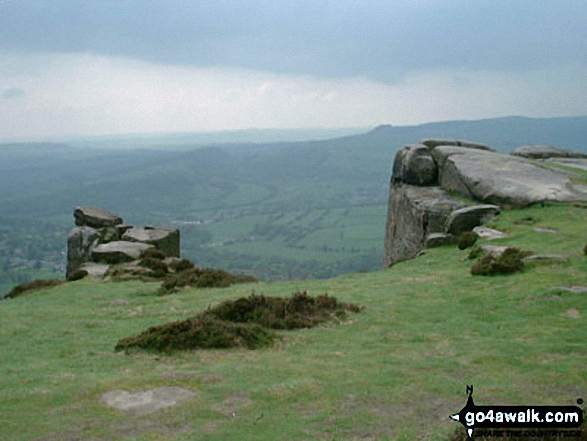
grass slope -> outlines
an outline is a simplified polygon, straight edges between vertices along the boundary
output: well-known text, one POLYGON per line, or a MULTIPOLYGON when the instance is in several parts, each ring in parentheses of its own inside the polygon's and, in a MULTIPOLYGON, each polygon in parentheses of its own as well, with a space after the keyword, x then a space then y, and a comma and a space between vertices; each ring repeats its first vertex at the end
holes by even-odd
POLYGON ((587 260, 582 251, 587 239, 584 229, 585 208, 564 205, 505 212, 495 224, 510 235, 493 243, 511 245, 541 253, 567 254, 569 262, 528 266, 524 273, 491 277, 470 276, 468 253, 453 246, 427 250, 424 255, 386 270, 323 280, 238 285, 224 289, 192 290, 157 298, 158 284, 74 282, 0 303, 0 352, 3 356, 0 380, 0 426, 5 440, 114 440, 222 440, 445 439, 459 426, 447 417, 462 408, 466 401, 465 385, 474 384, 476 404, 499 404, 574 405, 579 397, 587 398, 587 354, 585 350, 587 295, 550 290, 554 286, 587 285, 587 260), (123 337, 137 334, 148 327, 187 318, 210 305, 250 294, 252 290, 269 295, 287 296, 298 290, 337 296, 341 301, 357 303, 366 308, 341 325, 285 332, 276 346, 261 350, 218 350, 189 352, 166 356, 139 352, 127 355, 113 351, 116 342, 123 337), (195 397, 174 407, 141 416, 110 409, 99 401, 102 393, 118 389, 134 392, 161 386, 184 386, 196 392, 195 397), (555 229, 556 233, 536 233, 536 227, 555 229))

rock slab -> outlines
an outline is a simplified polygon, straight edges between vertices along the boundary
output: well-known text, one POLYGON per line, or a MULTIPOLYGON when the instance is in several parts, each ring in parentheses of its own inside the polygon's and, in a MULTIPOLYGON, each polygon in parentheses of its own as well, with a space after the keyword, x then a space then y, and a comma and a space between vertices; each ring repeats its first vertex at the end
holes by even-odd
POLYGON ((101 396, 101 401, 108 406, 130 413, 141 415, 147 414, 156 411, 160 409, 174 406, 195 396, 194 392, 188 389, 179 387, 159 387, 154 389, 132 393, 124 390, 114 390, 106 393, 101 396))

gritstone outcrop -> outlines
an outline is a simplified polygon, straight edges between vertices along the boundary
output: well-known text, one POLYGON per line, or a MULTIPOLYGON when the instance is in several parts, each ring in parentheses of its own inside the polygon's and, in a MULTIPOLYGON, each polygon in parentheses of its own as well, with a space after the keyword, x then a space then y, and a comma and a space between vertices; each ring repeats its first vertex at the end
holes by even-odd
POLYGON ((408 145, 396 153, 391 177, 385 245, 385 267, 416 257, 427 246, 434 246, 455 242, 461 233, 472 229, 488 221, 504 207, 519 207, 550 201, 587 201, 587 186, 572 169, 587 169, 587 155, 578 152, 542 146, 525 146, 514 150, 511 155, 501 154, 482 144, 466 141, 442 139, 426 139, 417 144, 408 145))

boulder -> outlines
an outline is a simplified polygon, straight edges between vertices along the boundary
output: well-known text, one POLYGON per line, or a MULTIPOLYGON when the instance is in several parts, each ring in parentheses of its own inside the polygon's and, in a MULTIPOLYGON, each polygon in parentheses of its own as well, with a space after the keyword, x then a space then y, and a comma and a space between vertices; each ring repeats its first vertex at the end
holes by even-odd
POLYGON ((116 241, 98 245, 92 249, 92 258, 94 262, 105 262, 109 264, 116 264, 136 260, 140 258, 141 253, 147 249, 151 248, 154 246, 143 243, 123 241, 116 241))
POLYGON ((504 238, 508 236, 502 232, 488 227, 482 226, 478 226, 473 228, 473 232, 477 234, 481 238, 489 240, 504 238))
POLYGON ((439 173, 439 183, 445 189, 455 191, 464 197, 482 202, 497 204, 505 204, 515 206, 523 206, 538 202, 551 201, 575 201, 587 199, 587 186, 571 182, 571 176, 566 173, 562 173, 542 167, 527 159, 483 150, 459 147, 439 146, 433 150, 432 154, 438 165, 439 173))
POLYGON ((452 244, 453 245, 458 242, 458 238, 452 234, 440 233, 431 233, 426 237, 424 245, 425 248, 430 248, 435 247, 452 244))
POLYGON ((92 248, 97 244, 100 238, 100 232, 93 228, 85 226, 73 228, 70 232, 67 239, 67 259, 66 278, 67 278, 81 267, 82 264, 90 260, 92 248))
POLYGON ((425 139, 419 142, 423 145, 431 149, 434 149, 439 146, 449 146, 462 147, 482 150, 493 151, 490 147, 477 143, 468 141, 452 139, 442 139, 425 139))
POLYGON ((558 158, 587 158, 587 154, 566 149, 562 149, 547 145, 526 145, 514 149, 510 154, 514 156, 535 159, 558 158))
POLYGON ((424 248, 426 240, 432 233, 445 233, 445 226, 447 218, 454 210, 464 207, 465 204, 451 197, 448 192, 438 187, 420 187, 398 182, 392 182, 388 210, 385 245, 385 265, 388 267, 398 262, 414 258, 424 248))
POLYGON ((428 185, 435 184, 437 180, 437 169, 436 164, 429 150, 426 146, 419 144, 409 145, 398 151, 395 158, 393 167, 392 180, 414 185, 428 185))
MULTIPOLYGON (((547 165, 553 164, 558 164, 574 169, 583 170, 587 171, 587 159, 579 158, 548 158, 543 162, 547 165)), ((573 171, 569 169, 569 173, 573 171)))
POLYGON ((109 265, 91 262, 85 262, 79 269, 84 270, 88 273, 88 276, 95 278, 100 278, 104 277, 109 269, 109 265))
POLYGON ((166 227, 147 227, 143 228, 137 227, 132 227, 125 232, 122 237, 122 240, 132 242, 138 242, 152 245, 163 252, 168 257, 180 257, 180 237, 178 228, 166 227))
POLYGON ((445 229, 448 233, 458 237, 462 233, 473 230, 474 228, 492 220, 495 215, 500 212, 500 207, 493 205, 475 205, 458 209, 454 211, 448 216, 445 229))
POLYGON ((117 225, 122 223, 122 219, 117 215, 97 207, 81 206, 77 206, 74 211, 75 224, 78 226, 86 226, 98 229, 105 227, 114 227, 117 225))

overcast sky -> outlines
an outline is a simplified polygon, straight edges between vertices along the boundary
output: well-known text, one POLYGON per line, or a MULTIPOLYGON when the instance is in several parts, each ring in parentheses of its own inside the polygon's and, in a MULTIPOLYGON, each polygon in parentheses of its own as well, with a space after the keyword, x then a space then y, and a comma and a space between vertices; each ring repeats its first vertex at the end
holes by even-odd
POLYGON ((361 127, 383 124, 408 125, 432 121, 517 115, 541 117, 587 115, 587 0, 354 0, 162 0, 0 0, 0 139, 100 134, 221 130, 249 128, 361 127))

